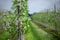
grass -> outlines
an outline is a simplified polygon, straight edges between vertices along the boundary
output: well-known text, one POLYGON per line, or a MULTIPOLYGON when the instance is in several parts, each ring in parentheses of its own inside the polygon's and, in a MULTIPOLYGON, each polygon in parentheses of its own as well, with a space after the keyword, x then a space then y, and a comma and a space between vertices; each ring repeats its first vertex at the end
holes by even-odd
POLYGON ((54 40, 52 35, 50 34, 49 34, 43 30, 38 27, 35 23, 31 22, 30 23, 30 27, 31 29, 29 33, 27 33, 27 38, 26 36, 27 39, 25 40, 54 40))

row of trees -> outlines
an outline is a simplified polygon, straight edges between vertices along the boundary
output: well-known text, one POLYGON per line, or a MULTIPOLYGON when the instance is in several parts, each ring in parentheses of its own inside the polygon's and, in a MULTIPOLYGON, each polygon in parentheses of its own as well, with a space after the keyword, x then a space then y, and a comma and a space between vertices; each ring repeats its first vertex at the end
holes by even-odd
POLYGON ((1 37, 0 35, 0 40, 24 40, 25 38, 24 37, 25 35, 28 31, 29 25, 28 12, 28 7, 27 3, 28 5, 28 0, 13 0, 12 3, 13 1, 12 11, 14 12, 8 11, 3 13, 3 11, 1 12, 0 13, 1 14, 0 19, 0 30, 3 30, 1 31, 0 31, 1 35, 0 33, 1 37))

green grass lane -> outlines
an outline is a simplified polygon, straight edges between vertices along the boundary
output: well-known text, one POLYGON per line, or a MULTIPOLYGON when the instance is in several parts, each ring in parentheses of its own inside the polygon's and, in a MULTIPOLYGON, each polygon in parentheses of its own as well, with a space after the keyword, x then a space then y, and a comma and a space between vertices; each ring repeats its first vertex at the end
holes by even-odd
POLYGON ((26 35, 25 40, 37 40, 33 34, 31 30, 31 29, 30 27, 26 35))
MULTIPOLYGON (((43 30, 38 27, 35 23, 31 22, 30 21, 31 29, 32 33, 34 37, 38 40, 53 40, 53 36, 50 34, 49 34, 43 30)), ((55 39, 54 38, 54 40, 55 40, 55 39)))

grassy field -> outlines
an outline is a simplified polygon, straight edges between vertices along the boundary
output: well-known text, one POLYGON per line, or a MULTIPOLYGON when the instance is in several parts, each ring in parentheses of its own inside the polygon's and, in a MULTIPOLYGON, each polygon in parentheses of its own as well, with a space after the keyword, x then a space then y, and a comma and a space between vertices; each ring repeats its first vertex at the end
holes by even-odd
MULTIPOLYGON (((59 25, 60 21, 59 21, 60 19, 59 18, 60 18, 60 16, 59 13, 57 13, 56 17, 55 17, 55 14, 53 14, 53 12, 48 13, 48 12, 43 12, 43 13, 42 12, 41 13, 36 13, 36 14, 34 14, 31 16, 31 19, 29 24, 30 26, 26 34, 25 34, 26 36, 25 36, 25 40, 59 40, 60 39, 60 25, 59 25), (55 22, 58 21, 55 27, 55 22), (55 28, 57 28, 58 29, 57 32, 55 28), (58 18, 55 20, 55 18, 58 18)), ((16 25, 15 25, 16 22, 15 21, 12 21, 15 20, 14 18, 16 17, 14 14, 7 14, 7 15, 3 15, 2 13, 0 17, 2 17, 2 18, 0 18, 1 21, 0 21, 0 38, 1 40, 8 40, 9 37, 11 40, 17 40, 17 32, 16 32, 17 30, 16 30, 16 25), (5 25, 5 22, 7 22, 10 21, 12 24, 11 25, 12 27, 10 27, 10 29, 9 28, 7 29, 7 27, 9 27, 8 25, 8 23, 6 23, 7 24, 7 26, 5 25), (13 22, 15 22, 14 24, 13 22), (4 26, 5 28, 3 28, 4 26), (14 28, 11 28, 14 27, 14 28), (8 20, 6 21, 6 20, 8 20), (12 29, 14 29, 12 30, 12 29), (14 15, 14 16, 13 15, 14 15), (11 20, 12 19, 12 20, 11 20), (4 24, 4 25, 3 24, 4 24), (5 28, 6 28, 6 29, 5 28), (10 30, 11 29, 11 30, 10 30), (8 31, 7 30, 8 30, 8 31)))
POLYGON ((50 34, 38 27, 35 23, 31 22, 30 23, 31 27, 30 25, 30 30, 28 34, 27 35, 27 39, 25 40, 55 40, 53 35, 50 34))
POLYGON ((36 13, 31 16, 32 21, 36 24, 41 28, 47 32, 50 33, 51 33, 59 37, 60 39, 60 12, 54 13, 55 12, 51 12, 45 11, 47 12, 40 12, 36 13), (43 27, 41 27, 41 26, 42 26, 43 27))

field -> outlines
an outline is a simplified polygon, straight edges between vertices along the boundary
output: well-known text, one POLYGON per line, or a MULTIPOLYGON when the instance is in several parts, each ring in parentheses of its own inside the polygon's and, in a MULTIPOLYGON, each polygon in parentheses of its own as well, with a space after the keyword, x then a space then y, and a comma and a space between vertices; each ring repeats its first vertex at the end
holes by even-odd
POLYGON ((51 11, 49 10, 41 12, 37 12, 32 14, 29 14, 28 5, 28 0, 20 0, 22 1, 18 0, 14 0, 11 2, 13 2, 11 10, 7 11, 9 10, 5 11, 6 10, 0 10, 0 40, 60 40, 60 10, 57 10, 57 12, 55 7, 55 9, 51 11))
MULTIPOLYGON (((32 16, 30 16, 31 19, 30 19, 29 24, 30 25, 26 34, 25 34, 26 37, 25 37, 25 40, 59 40, 60 39, 60 30, 59 29, 60 29, 59 24, 60 22, 57 22, 58 24, 55 25, 55 22, 60 20, 59 18, 60 18, 60 16, 59 13, 57 13, 55 18, 55 14, 53 14, 53 12, 50 13, 47 13, 47 12, 41 12, 41 13, 32 14, 32 16), (58 18, 58 20, 56 18, 58 18), (55 19, 57 20, 55 21, 55 19), (56 28, 58 28, 56 29, 56 28)), ((0 31, 0 34, 1 35, 0 38, 1 40, 7 40, 9 38, 13 40, 17 40, 17 30, 16 30, 15 24, 11 24, 12 27, 10 29, 7 26, 9 26, 8 23, 6 23, 7 25, 5 25, 5 23, 7 19, 7 22, 10 20, 11 23, 15 22, 13 20, 16 20, 14 19, 16 16, 13 16, 14 14, 6 14, 6 15, 0 13, 2 18, 0 18, 1 20, 0 20, 0 23, 1 25, 0 25, 1 27, 0 27, 0 30, 2 30, 2 31, 0 31), (4 24, 3 26, 2 24, 4 24), (11 19, 13 19, 11 20, 11 19), (1 28, 3 28, 1 29, 1 28), (3 17, 2 16, 3 16, 3 17), (12 28, 13 27, 13 28, 12 28)))
POLYGON ((39 28, 41 28, 47 32, 56 36, 60 37, 59 34, 60 36, 60 23, 59 25, 60 21, 60 15, 59 17, 60 13, 59 12, 55 13, 53 12, 55 11, 51 12, 45 11, 47 12, 40 12, 33 14, 31 18, 34 23, 39 26, 39 28), (40 27, 41 25, 43 27, 40 27))

